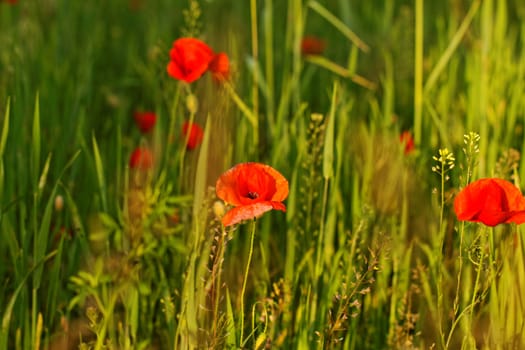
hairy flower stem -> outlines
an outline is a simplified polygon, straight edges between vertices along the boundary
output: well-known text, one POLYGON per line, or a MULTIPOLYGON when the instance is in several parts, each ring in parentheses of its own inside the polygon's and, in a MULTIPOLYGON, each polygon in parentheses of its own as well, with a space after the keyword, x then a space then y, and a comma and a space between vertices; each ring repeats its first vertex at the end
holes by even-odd
MULTIPOLYGON (((482 268, 483 268, 483 262, 484 254, 483 250, 485 243, 485 239, 482 239, 480 243, 480 252, 479 261, 476 270, 476 278, 474 286, 472 293, 472 298, 471 302, 472 308, 475 306, 476 302, 476 298, 479 287, 482 268)), ((471 321, 468 323, 472 324, 472 313, 470 313, 469 321, 471 321)), ((485 235, 482 231, 481 238, 485 237, 485 235)))
MULTIPOLYGON (((182 179, 184 175, 184 163, 187 147, 191 134, 191 127, 193 124, 195 120, 195 116, 196 112, 195 110, 190 110, 189 128, 188 129, 184 139, 184 146, 181 151, 180 157, 179 168, 179 175, 182 179)), ((192 91, 188 86, 187 88, 187 95, 190 96, 192 95, 192 91)), ((179 181, 179 183, 182 187, 183 182, 184 181, 179 181)))
POLYGON ((241 308, 240 321, 240 332, 241 330, 240 339, 240 346, 243 347, 244 327, 244 314, 245 316, 244 307, 244 299, 247 281, 248 279, 249 269, 253 253, 256 222, 256 219, 254 219, 252 225, 251 237, 250 241, 250 245, 247 263, 246 262, 246 267, 243 284, 240 297, 241 308))
POLYGON ((443 276, 442 260, 443 258, 442 254, 445 238, 444 207, 445 209, 445 183, 448 179, 447 173, 453 169, 455 160, 454 155, 446 149, 439 149, 439 157, 434 155, 433 159, 439 163, 431 168, 432 170, 440 175, 441 179, 440 204, 439 239, 438 245, 434 247, 437 259, 435 263, 436 273, 437 274, 436 283, 438 318, 441 342, 444 347, 445 345, 445 335, 443 331, 443 295, 441 291, 443 276))
MULTIPOLYGON (((453 324, 450 330, 446 344, 447 349, 450 343, 455 327, 459 320, 459 318, 463 315, 465 310, 460 311, 460 302, 461 282, 463 271, 463 248, 464 244, 465 222, 461 222, 459 230, 460 241, 459 242, 458 267, 456 286, 456 291, 453 306, 453 324)), ((464 135, 465 148, 463 148, 466 158, 466 164, 467 166, 465 186, 469 185, 474 172, 476 156, 479 152, 478 141, 479 143, 480 135, 474 132, 469 133, 464 135)))

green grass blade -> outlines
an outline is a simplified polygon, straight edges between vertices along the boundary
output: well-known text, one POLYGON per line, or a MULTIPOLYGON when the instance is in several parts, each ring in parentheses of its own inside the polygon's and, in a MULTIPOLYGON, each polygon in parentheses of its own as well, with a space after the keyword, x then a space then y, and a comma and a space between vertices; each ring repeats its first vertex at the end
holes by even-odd
MULTIPOLYGON (((57 184, 56 183, 47 202, 45 207, 43 216, 40 220, 40 224, 37 237, 35 239, 35 243, 34 258, 38 261, 43 258, 47 249, 49 238, 51 219, 53 208, 54 200, 57 188, 57 184)), ((33 276, 33 287, 36 291, 40 286, 42 273, 43 271, 43 266, 39 266, 36 270, 33 276)), ((50 154, 46 161, 46 165, 43 172, 42 178, 45 178, 45 174, 49 166, 51 156, 50 154)), ((41 181, 44 183, 46 181, 41 181)))
POLYGON ((107 202, 106 189, 104 171, 102 160, 97 142, 95 137, 93 134, 92 140, 96 172, 97 177, 99 185, 100 194, 102 206, 102 210, 107 213, 108 207, 107 202))
POLYGON ((10 111, 10 99, 7 100, 5 115, 4 116, 4 120, 0 141, 0 158, 2 158, 4 153, 5 147, 6 144, 9 131, 10 111))
POLYGON ((305 57, 305 61, 312 63, 330 71, 342 77, 350 79, 353 82, 361 86, 370 90, 374 90, 376 86, 374 83, 363 77, 352 72, 346 68, 339 65, 333 62, 325 57, 316 55, 309 55, 305 57))
POLYGON ((309 1, 308 6, 316 12, 342 33, 346 37, 355 45, 365 52, 369 52, 369 46, 365 43, 347 26, 339 19, 319 3, 316 1, 309 1))
POLYGON ((41 145, 40 136, 41 138, 40 131, 40 118, 39 99, 39 95, 37 92, 35 100, 35 107, 33 120, 32 139, 32 147, 33 155, 32 159, 33 163, 33 175, 36 182, 38 172, 40 167, 40 159, 41 145))
POLYGON ((226 348, 236 348, 236 336, 235 317, 234 317, 232 304, 230 294, 228 289, 226 289, 226 322, 228 329, 226 340, 226 348))
POLYGON ((195 181, 194 194, 194 198, 193 217, 196 222, 204 222, 201 220, 202 216, 201 215, 204 203, 204 198, 206 193, 207 183, 207 176, 208 154, 210 134, 210 123, 208 118, 205 128, 203 139, 201 146, 197 165, 195 181))
POLYGON ((414 52, 415 56, 414 75, 414 140, 417 146, 419 145, 422 139, 422 116, 423 94, 423 25, 424 21, 423 6, 424 0, 415 0, 415 47, 414 52))
POLYGON ((42 259, 37 262, 24 277, 21 282, 17 287, 10 299, 5 309, 4 314, 2 318, 0 333, 0 348, 7 349, 7 345, 9 329, 10 322, 14 305, 18 296, 23 289, 27 280, 36 268, 39 268, 42 264, 50 259, 56 255, 57 251, 53 251, 42 259))
POLYGON ((332 95, 330 112, 328 118, 325 135, 324 147, 323 152, 323 162, 322 169, 324 178, 328 179, 332 177, 334 172, 334 146, 335 112, 337 101, 338 87, 338 83, 335 81, 332 95))
POLYGON ((433 87, 436 82, 438 77, 443 71, 446 65, 450 60, 452 56, 458 47, 470 26, 478 10, 480 5, 480 0, 473 2, 469 10, 460 26, 450 42, 444 53, 440 57, 438 62, 431 72, 425 84, 423 89, 425 94, 429 91, 433 87))

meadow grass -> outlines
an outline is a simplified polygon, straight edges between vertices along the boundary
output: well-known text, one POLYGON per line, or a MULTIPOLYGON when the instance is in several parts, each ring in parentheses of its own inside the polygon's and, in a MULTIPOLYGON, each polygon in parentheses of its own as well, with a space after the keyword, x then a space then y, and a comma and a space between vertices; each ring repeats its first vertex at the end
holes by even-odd
POLYGON ((525 247, 522 227, 511 223, 492 227, 457 220, 451 205, 458 190, 481 177, 502 177, 524 186, 525 47, 525 5, 516 0, 393 1, 299 0, 202 1, 118 0, 105 3, 57 0, 0 2, 0 283, 0 349, 437 349, 525 349, 525 247), (225 228, 219 220, 228 209, 215 193, 216 178, 236 163, 258 161, 279 170, 290 182, 285 214, 274 210, 253 221, 225 228), (231 79, 219 85, 207 74, 190 84, 175 80, 165 73, 172 41, 183 36, 196 36, 231 59, 231 79), (154 167, 146 171, 129 168, 128 157, 137 146, 149 147, 154 155, 154 167), (154 110, 158 119, 152 132, 141 135, 133 120, 134 110, 154 110), (201 144, 188 150, 180 128, 188 120, 205 128, 201 144), (301 39, 311 34, 325 41, 326 47, 320 55, 302 55, 301 39), (416 147, 408 152, 399 138, 404 130, 412 133, 416 147))

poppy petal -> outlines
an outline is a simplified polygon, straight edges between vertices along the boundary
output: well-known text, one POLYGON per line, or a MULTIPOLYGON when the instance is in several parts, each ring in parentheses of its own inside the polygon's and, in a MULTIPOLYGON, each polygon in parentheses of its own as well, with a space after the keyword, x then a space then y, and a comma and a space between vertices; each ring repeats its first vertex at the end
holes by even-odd
POLYGON ((507 200, 508 205, 511 210, 518 211, 525 210, 525 198, 517 187, 513 184, 505 180, 501 179, 495 179, 497 178, 491 180, 498 185, 504 192, 507 200))
POLYGON ((250 220, 259 217, 266 212, 273 209, 272 203, 268 202, 260 202, 252 204, 236 207, 228 211, 222 218, 222 222, 225 227, 233 225, 245 220, 250 220))
POLYGON ((180 80, 184 80, 185 78, 184 74, 179 66, 176 62, 172 61, 170 61, 167 66, 167 71, 169 75, 176 79, 180 80))
POLYGON ((135 112, 134 115, 135 122, 142 133, 147 133, 152 129, 156 122, 156 114, 153 112, 148 111, 144 112, 135 112))
POLYGON ((253 162, 239 164, 224 172, 218 179, 216 183, 216 193, 218 197, 235 207, 228 212, 224 216, 222 220, 224 226, 229 226, 240 222, 246 220, 255 218, 272 209, 286 211, 286 206, 280 202, 287 197, 289 189, 287 180, 278 171, 267 165, 253 162))
POLYGON ((217 196, 229 204, 236 206, 242 205, 241 200, 236 190, 237 172, 236 167, 235 167, 228 170, 220 176, 216 183, 216 192, 217 196))
POLYGON ((213 78, 218 82, 223 82, 229 78, 230 70, 229 58, 226 54, 221 52, 215 55, 211 62, 210 61, 209 69, 212 73, 213 78))
POLYGON ((525 211, 521 211, 511 214, 513 215, 504 222, 506 223, 511 223, 520 224, 525 223, 525 211))
POLYGON ((208 69, 210 63, 214 56, 213 50, 203 42, 194 38, 180 38, 175 41, 171 50, 170 51, 170 62, 167 67, 167 73, 176 79, 185 81, 190 83, 200 78, 208 69))
POLYGON ((273 209, 280 210, 284 212, 286 212, 286 207, 283 203, 279 202, 272 202, 274 201, 270 202, 273 208, 273 209))
POLYGON ((525 222, 525 199, 518 188, 506 180, 493 178, 487 178, 475 181, 464 188, 456 197, 454 203, 454 210, 459 220, 464 221, 480 222, 489 226, 495 226, 502 223, 521 223, 525 222))
POLYGON ((275 179, 276 187, 276 191, 270 200, 280 202, 287 198, 289 191, 289 186, 288 182, 284 176, 276 170, 268 165, 264 165, 264 170, 268 173, 275 179))
POLYGON ((239 164, 223 173, 216 182, 216 190, 217 196, 226 202, 234 206, 249 204, 254 202, 243 197, 242 191, 247 191, 246 187, 256 187, 260 201, 272 201, 279 202, 287 198, 289 190, 288 181, 278 171, 267 165, 259 163, 250 162, 239 164))

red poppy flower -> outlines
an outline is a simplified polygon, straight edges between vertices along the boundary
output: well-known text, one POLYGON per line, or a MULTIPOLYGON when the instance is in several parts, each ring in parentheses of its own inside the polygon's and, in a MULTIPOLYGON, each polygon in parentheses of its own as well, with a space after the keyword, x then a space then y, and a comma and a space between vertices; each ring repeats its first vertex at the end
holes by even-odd
POLYGON ((188 139, 186 145, 187 149, 192 150, 196 148, 202 141, 203 137, 203 130, 197 123, 184 122, 182 126, 182 133, 184 140, 188 139), (189 132, 189 136, 187 136, 188 134, 189 132))
POLYGON ((409 154, 413 152, 415 148, 415 144, 412 136, 410 132, 408 131, 404 131, 400 136, 400 141, 404 146, 404 154, 409 154))
POLYGON ((228 226, 236 224, 244 220, 253 219, 260 216, 266 212, 274 209, 286 211, 286 207, 282 202, 288 195, 288 181, 278 171, 267 165, 259 163, 250 162, 239 164, 222 174, 217 181, 216 186, 216 190, 217 196, 226 202, 235 207, 226 213, 222 218, 222 222, 224 226, 228 226))
POLYGON ((134 118, 137 125, 138 126, 142 133, 147 133, 152 129, 156 122, 156 114, 153 112, 148 111, 144 112, 135 112, 134 114, 134 118))
POLYGON ((6 2, 10 4, 16 4, 17 2, 17 0, 3 0, 6 2))
POLYGON ((475 181, 464 188, 456 197, 454 203, 454 210, 459 220, 463 221, 480 222, 488 226, 494 226, 503 223, 513 223, 520 224, 525 222, 525 199, 518 188, 506 180, 494 178, 486 178, 475 181))
POLYGON ((209 69, 212 73, 213 78, 218 82, 222 82, 228 79, 229 77, 230 68, 228 56, 224 53, 219 53, 214 56, 212 61, 210 62, 209 69))
POLYGON ((144 170, 152 168, 153 164, 153 155, 150 150, 146 148, 138 147, 133 152, 130 157, 129 166, 133 169, 135 168, 144 170))
POLYGON ((312 36, 306 36, 302 39, 301 44, 301 53, 304 55, 321 55, 324 51, 326 46, 324 40, 322 40, 316 37, 312 36))
POLYGON ((214 56, 213 50, 203 42, 194 38, 182 38, 175 41, 171 50, 170 51, 170 58, 171 60, 167 66, 167 71, 169 75, 176 79, 190 83, 198 79, 207 71, 208 67, 214 56))

